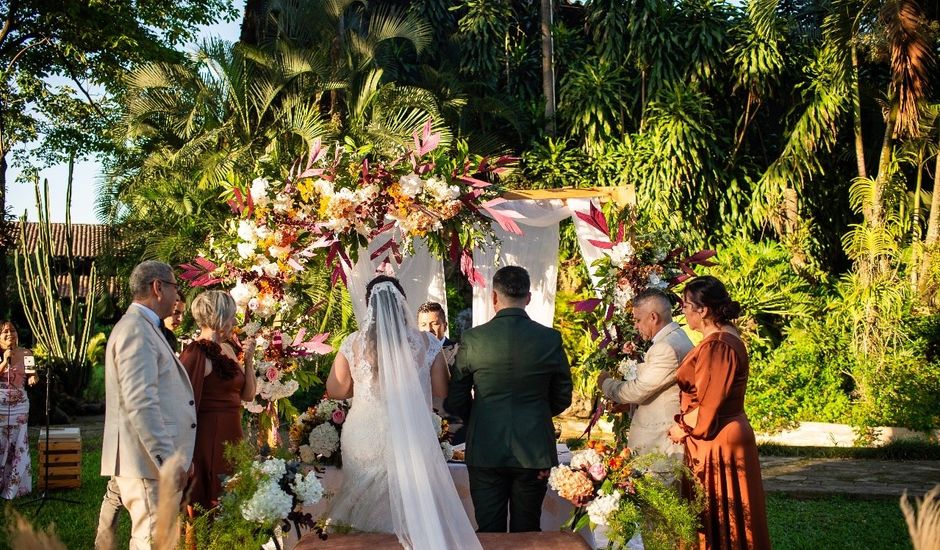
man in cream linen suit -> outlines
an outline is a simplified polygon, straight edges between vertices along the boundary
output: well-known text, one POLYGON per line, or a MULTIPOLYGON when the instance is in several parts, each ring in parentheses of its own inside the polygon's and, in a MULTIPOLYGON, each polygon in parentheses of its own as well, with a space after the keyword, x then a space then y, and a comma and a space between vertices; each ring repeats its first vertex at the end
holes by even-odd
POLYGON ((643 362, 637 366, 637 375, 634 380, 624 381, 615 379, 608 372, 602 372, 598 375, 597 384, 607 398, 617 403, 638 405, 629 426, 628 446, 638 454, 661 453, 681 459, 682 447, 673 444, 666 436, 670 428, 675 422, 674 417, 679 411, 679 392, 676 375, 679 364, 693 347, 692 342, 678 324, 672 321, 670 300, 662 291, 649 289, 638 294, 634 299, 633 317, 635 326, 643 339, 652 341, 652 345, 647 352, 643 362))
POLYGON ((158 498, 173 498, 178 502, 191 464, 196 432, 196 413, 192 388, 187 374, 159 329, 161 320, 172 312, 178 296, 176 279, 170 266, 161 262, 147 261, 138 265, 132 272, 129 285, 134 301, 111 333, 107 345, 105 364, 106 410, 101 472, 102 476, 114 476, 124 505, 130 514, 132 522, 130 548, 134 550, 151 548, 158 498), (176 473, 179 490, 175 495, 157 495, 160 466, 175 453, 181 453, 184 466, 176 473))

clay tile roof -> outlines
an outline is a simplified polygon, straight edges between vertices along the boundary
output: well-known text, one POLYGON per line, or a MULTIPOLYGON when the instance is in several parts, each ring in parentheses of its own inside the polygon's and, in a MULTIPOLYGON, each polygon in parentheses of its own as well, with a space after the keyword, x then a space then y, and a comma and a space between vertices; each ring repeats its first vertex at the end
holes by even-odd
MULTIPOLYGON (((100 296, 100 291, 103 290, 112 295, 117 294, 119 290, 119 280, 115 277, 109 277, 105 278, 98 276, 99 298, 100 296)), ((56 283, 58 287, 59 297, 68 299, 71 295, 71 288, 69 276, 65 274, 56 275, 56 283)), ((78 290, 79 297, 84 298, 88 293, 89 275, 79 275, 78 290)))
MULTIPOLYGON (((106 243, 109 226, 97 224, 72 224, 73 246, 73 253, 76 258, 96 258, 106 243)), ((54 256, 65 256, 67 249, 65 223, 52 223, 51 229, 55 252, 54 256)), ((26 251, 29 252, 33 250, 39 233, 38 223, 34 222, 25 223, 26 251)))

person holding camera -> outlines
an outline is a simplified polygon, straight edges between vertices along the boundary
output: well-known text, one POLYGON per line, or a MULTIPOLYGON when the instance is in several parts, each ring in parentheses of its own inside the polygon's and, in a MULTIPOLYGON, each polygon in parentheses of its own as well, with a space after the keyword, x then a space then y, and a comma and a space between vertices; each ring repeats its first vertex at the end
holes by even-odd
POLYGON ((34 360, 31 351, 18 347, 18 333, 10 321, 0 321, 0 489, 0 497, 8 500, 30 493, 32 489, 31 469, 27 425, 29 413, 29 401, 24 385, 27 380, 31 386, 38 380, 34 374, 27 374, 27 367, 32 367, 34 360))

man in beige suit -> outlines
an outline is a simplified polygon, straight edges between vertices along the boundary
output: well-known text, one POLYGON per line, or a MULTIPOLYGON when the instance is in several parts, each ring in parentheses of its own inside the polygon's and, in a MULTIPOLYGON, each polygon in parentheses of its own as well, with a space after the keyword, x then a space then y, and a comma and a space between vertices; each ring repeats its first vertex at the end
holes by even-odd
POLYGON ((163 497, 179 500, 191 464, 196 432, 196 413, 192 387, 186 372, 160 331, 161 320, 172 312, 178 296, 176 279, 170 266, 162 262, 146 261, 135 267, 129 280, 134 301, 112 331, 107 344, 105 363, 106 408, 101 475, 114 477, 123 503, 132 518, 130 546, 132 550, 150 548, 154 528, 160 467, 176 452, 182 455, 184 467, 175 473, 180 491, 163 497))
POLYGON ((629 447, 639 454, 660 453, 681 459, 682 447, 673 444, 666 436, 674 422, 674 417, 679 411, 679 390, 676 377, 678 366, 694 345, 677 323, 672 321, 670 301, 664 293, 654 288, 638 293, 633 302, 634 324, 643 339, 652 341, 652 345, 646 354, 643 362, 638 365, 635 379, 626 381, 616 380, 610 373, 602 372, 598 375, 597 384, 607 398, 617 403, 637 405, 636 410, 631 421, 628 441, 629 447))

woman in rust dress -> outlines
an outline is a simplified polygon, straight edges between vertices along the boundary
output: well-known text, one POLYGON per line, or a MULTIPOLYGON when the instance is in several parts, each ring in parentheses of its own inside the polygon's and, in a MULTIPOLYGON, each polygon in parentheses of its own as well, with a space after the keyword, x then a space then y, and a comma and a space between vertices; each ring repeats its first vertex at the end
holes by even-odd
POLYGON ((677 443, 685 443, 686 462, 703 486, 705 501, 699 544, 701 549, 770 549, 765 500, 755 437, 744 410, 744 401, 749 369, 746 347, 731 323, 740 313, 740 305, 731 299, 723 284, 715 277, 705 276, 692 279, 684 289, 682 306, 688 325, 703 335, 703 339, 686 357, 678 369, 677 376, 681 392, 679 416, 668 437, 677 443))
POLYGON ((224 459, 224 443, 237 443, 243 439, 241 420, 242 414, 242 401, 251 401, 255 393, 255 378, 252 365, 253 339, 245 345, 244 365, 240 364, 232 347, 227 343, 235 323, 236 304, 229 294, 223 291, 209 291, 198 295, 191 305, 192 314, 201 331, 198 337, 182 351, 180 358, 188 373, 193 387, 198 417, 193 464, 194 473, 190 485, 190 504, 198 504, 205 510, 215 507, 222 492, 222 478, 232 474, 231 466, 224 459))

